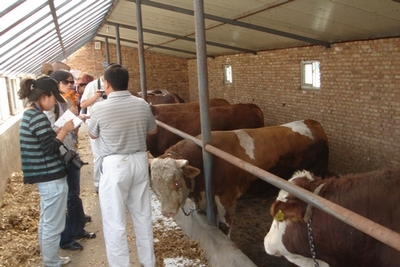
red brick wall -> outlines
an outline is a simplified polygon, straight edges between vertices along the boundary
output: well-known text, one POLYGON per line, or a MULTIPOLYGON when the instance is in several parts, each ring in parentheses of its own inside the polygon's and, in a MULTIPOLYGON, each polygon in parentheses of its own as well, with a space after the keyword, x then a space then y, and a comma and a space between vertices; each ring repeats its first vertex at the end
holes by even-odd
MULTIPOLYGON (((231 103, 252 102, 260 106, 264 113, 266 125, 275 125, 308 118, 317 120, 322 124, 328 136, 330 144, 330 170, 339 173, 362 172, 393 166, 400 166, 400 38, 389 38, 369 41, 360 41, 334 44, 331 48, 311 46, 260 52, 256 55, 244 54, 222 56, 207 60, 208 66, 209 96, 227 98, 231 103), (321 91, 300 90, 300 64, 301 60, 321 60, 321 91), (233 84, 223 85, 223 64, 232 64, 233 84)), ((165 89, 178 94, 188 101, 198 101, 196 60, 188 60, 171 57, 146 51, 147 90, 165 89)), ((101 50, 94 50, 94 44, 90 43, 70 57, 67 63, 74 69, 84 70, 97 76, 103 72, 102 63, 105 59, 104 44, 101 50)), ((130 89, 133 93, 140 91, 139 68, 137 49, 122 48, 122 64, 127 67, 131 75, 130 89)), ((110 45, 111 62, 116 62, 115 46, 110 45)))
MULTIPOLYGON (((176 93, 186 101, 189 101, 187 61, 188 60, 145 51, 146 79, 147 90, 165 89, 172 93, 176 93)), ((94 42, 91 42, 73 54, 65 61, 72 69, 86 72, 92 75, 96 78, 102 75, 104 71, 103 62, 105 62, 105 46, 103 42, 101 50, 94 49, 94 42)), ((141 92, 140 81, 140 75, 138 55, 138 50, 122 46, 121 51, 121 62, 128 70, 130 75, 129 90, 133 93, 141 92)), ((117 63, 116 45, 109 45, 110 62, 117 63)))
MULTIPOLYGON (((327 133, 330 143, 330 169, 337 173, 362 172, 393 166, 400 166, 400 38, 389 38, 369 41, 360 41, 335 44, 330 48, 311 46, 262 52, 256 55, 244 54, 222 56, 207 60, 208 66, 209 96, 227 98, 231 103, 252 102, 260 106, 264 113, 266 125, 275 125, 309 118, 319 121, 327 133), (300 90, 300 64, 301 60, 321 60, 321 91, 300 90), (233 81, 231 85, 223 85, 223 67, 226 63, 232 65, 233 81)), ((193 101, 198 99, 196 60, 188 60, 190 99, 193 101)))

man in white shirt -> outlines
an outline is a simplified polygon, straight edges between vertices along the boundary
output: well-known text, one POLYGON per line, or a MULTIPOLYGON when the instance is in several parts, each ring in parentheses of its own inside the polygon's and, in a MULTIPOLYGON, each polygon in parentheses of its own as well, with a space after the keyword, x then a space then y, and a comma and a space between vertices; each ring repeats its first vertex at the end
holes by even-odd
POLYGON ((101 211, 104 237, 108 262, 108 267, 130 267, 130 263, 126 219, 126 209, 128 210, 133 224, 135 235, 138 258, 142 267, 156 267, 156 262, 154 251, 154 243, 150 194, 150 182, 146 140, 147 134, 155 134, 157 130, 157 125, 149 105, 144 99, 133 96, 128 90, 129 73, 123 66, 115 64, 106 68, 104 73, 105 81, 105 90, 108 96, 108 100, 95 104, 92 109, 91 119, 88 125, 89 136, 101 143, 100 152, 103 158, 99 194, 99 200, 101 211))
MULTIPOLYGON (((90 115, 91 109, 95 103, 103 101, 106 97, 104 90, 104 78, 103 76, 87 84, 81 98, 81 110, 87 108, 87 114, 86 112, 87 118, 86 123, 88 124, 90 119, 90 115)), ((98 193, 99 188, 100 174, 100 170, 102 159, 100 155, 99 149, 99 139, 90 139, 93 157, 93 179, 96 192, 98 193)))

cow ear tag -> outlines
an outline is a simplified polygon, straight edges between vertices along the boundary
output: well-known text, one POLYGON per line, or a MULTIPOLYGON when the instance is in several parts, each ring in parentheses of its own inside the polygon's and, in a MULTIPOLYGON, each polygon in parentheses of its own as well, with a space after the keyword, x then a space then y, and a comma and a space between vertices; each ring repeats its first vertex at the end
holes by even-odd
POLYGON ((274 218, 275 220, 279 221, 283 221, 284 219, 284 214, 281 209, 280 211, 279 209, 278 214, 277 212, 274 218))

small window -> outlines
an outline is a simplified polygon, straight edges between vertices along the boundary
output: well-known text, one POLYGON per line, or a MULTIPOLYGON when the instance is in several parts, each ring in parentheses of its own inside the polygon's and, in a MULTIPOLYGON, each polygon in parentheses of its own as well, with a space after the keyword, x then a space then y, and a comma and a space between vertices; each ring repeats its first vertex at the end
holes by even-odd
POLYGON ((320 62, 318 61, 302 61, 301 64, 301 76, 302 74, 301 87, 303 89, 310 89, 319 90, 320 88, 320 62))
POLYGON ((11 115, 14 115, 24 108, 23 100, 19 100, 18 93, 19 88, 20 78, 7 78, 8 82, 8 95, 10 110, 11 115))
POLYGON ((10 117, 10 110, 8 98, 7 87, 7 79, 4 77, 0 77, 0 123, 10 117))
POLYGON ((224 65, 224 84, 232 84, 232 66, 230 65, 224 65))

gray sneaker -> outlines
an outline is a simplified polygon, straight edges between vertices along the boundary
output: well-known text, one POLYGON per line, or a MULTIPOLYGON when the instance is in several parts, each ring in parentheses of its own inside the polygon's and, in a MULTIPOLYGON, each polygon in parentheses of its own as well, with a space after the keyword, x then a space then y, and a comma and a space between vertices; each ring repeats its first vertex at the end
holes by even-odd
POLYGON ((65 265, 69 263, 70 261, 70 257, 63 257, 59 256, 59 257, 61 264, 61 265, 65 265))

